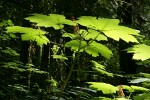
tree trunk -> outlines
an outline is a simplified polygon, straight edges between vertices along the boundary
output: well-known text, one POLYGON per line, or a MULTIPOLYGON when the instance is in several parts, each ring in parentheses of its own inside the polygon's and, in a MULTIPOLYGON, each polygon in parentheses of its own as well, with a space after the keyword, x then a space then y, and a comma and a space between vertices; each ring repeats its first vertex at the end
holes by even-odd
MULTIPOLYGON (((125 41, 121 40, 119 42, 119 49, 120 63, 120 67, 121 71, 125 72, 125 74, 132 74, 136 73, 136 65, 134 60, 132 60, 133 54, 129 53, 128 53, 125 51, 123 50, 126 49, 131 46, 131 43, 126 43, 125 41)), ((118 8, 118 19, 119 17, 122 23, 121 24, 129 26, 132 24, 132 0, 124 0, 126 1, 123 5, 118 8)))

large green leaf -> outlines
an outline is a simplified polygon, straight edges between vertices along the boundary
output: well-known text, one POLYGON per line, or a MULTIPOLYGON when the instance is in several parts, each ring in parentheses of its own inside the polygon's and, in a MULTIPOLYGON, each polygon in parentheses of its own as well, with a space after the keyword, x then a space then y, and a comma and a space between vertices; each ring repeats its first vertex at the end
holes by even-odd
POLYGON ((62 24, 73 25, 75 26, 77 24, 73 22, 73 21, 65 19, 65 16, 57 14, 41 15, 43 14, 31 14, 33 15, 26 18, 25 19, 30 21, 31 22, 37 23, 37 26, 50 27, 52 27, 57 30, 57 29, 61 29, 65 26, 62 24))
POLYGON ((100 90, 105 94, 117 93, 115 92, 118 91, 118 88, 110 84, 99 82, 87 82, 87 83, 92 85, 88 86, 93 89, 100 90))
POLYGON ((78 18, 80 20, 75 21, 81 25, 85 26, 89 28, 95 29, 98 30, 96 29, 101 30, 99 31, 106 29, 104 30, 109 30, 113 27, 110 26, 117 25, 118 25, 119 21, 118 19, 103 19, 105 18, 99 19, 101 18, 97 19, 96 17, 88 16, 82 16, 78 18))
POLYGON ((143 87, 131 85, 133 86, 130 87, 136 91, 149 91, 149 89, 143 87))
MULTIPOLYGON (((130 93, 135 91, 133 88, 127 85, 122 85, 123 89, 128 90, 130 93)), ((119 86, 118 87, 119 89, 119 86)))
POLYGON ((48 38, 45 36, 46 32, 39 29, 35 29, 26 27, 16 26, 11 26, 13 27, 9 27, 5 28, 8 30, 5 32, 11 33, 9 34, 13 33, 17 33, 15 34, 19 33, 23 33, 21 35, 22 40, 24 41, 33 40, 31 41, 36 41, 38 45, 48 44, 46 43, 50 42, 48 38))
POLYGON ((88 45, 85 51, 89 54, 90 54, 94 57, 100 56, 99 55, 99 53, 106 58, 110 58, 112 53, 107 47, 97 42, 93 41, 92 43, 88 45))
POLYGON ((84 30, 80 30, 79 33, 82 34, 83 38, 85 38, 85 40, 88 40, 93 39, 99 41, 103 40, 107 41, 107 37, 102 34, 101 33, 101 32, 91 29, 87 30, 89 31, 84 30))
MULTIPOLYGON (((122 85, 123 87, 123 89, 125 89, 129 91, 129 92, 142 91, 149 91, 149 89, 143 87, 131 85, 132 86, 122 85)), ((119 87, 119 86, 118 85, 118 87, 119 87)))
POLYGON ((96 19, 96 17, 87 16, 83 16, 78 19, 80 20, 75 21, 81 25, 86 26, 86 27, 101 31, 102 32, 108 37, 113 39, 117 41, 119 41, 119 39, 121 39, 127 42, 138 42, 136 38, 132 35, 140 35, 138 34, 139 32, 139 31, 123 26, 117 25, 119 24, 119 20, 117 19, 108 19, 100 18, 96 19))
POLYGON ((150 51, 149 53, 150 49, 150 46, 143 44, 137 44, 139 45, 134 45, 134 46, 127 49, 126 49, 128 53, 134 53, 133 58, 134 59, 138 60, 142 60, 142 61, 146 60, 150 58, 150 51))
POLYGON ((87 44, 85 41, 75 40, 71 40, 71 41, 66 43, 65 46, 67 47, 71 47, 72 50, 76 51, 83 52, 87 44))

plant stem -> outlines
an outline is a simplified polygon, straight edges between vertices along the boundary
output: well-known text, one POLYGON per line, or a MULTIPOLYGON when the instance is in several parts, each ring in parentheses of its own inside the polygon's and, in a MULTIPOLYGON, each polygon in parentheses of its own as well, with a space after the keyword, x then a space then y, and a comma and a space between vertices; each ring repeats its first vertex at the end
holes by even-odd
POLYGON ((77 57, 75 57, 74 61, 73 59, 73 64, 72 64, 68 75, 66 79, 61 88, 60 94, 59 95, 58 100, 60 100, 60 98, 65 89, 66 86, 71 77, 73 70, 77 60, 80 55, 78 52, 77 57))

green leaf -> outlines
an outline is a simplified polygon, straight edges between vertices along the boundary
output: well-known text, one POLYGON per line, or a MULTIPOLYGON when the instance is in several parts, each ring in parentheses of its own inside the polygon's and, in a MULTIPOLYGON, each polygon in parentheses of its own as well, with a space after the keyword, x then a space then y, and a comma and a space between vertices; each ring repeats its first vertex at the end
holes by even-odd
POLYGON ((94 97, 90 99, 88 100, 113 100, 111 98, 103 97, 94 97))
POLYGON ((92 43, 88 45, 85 51, 89 54, 90 54, 94 57, 100 56, 99 55, 99 53, 106 58, 108 58, 108 60, 111 56, 112 52, 105 46, 101 44, 94 41, 92 43))
POLYGON ((133 58, 134 59, 138 60, 142 60, 142 61, 146 60, 150 58, 150 51, 149 53, 150 49, 150 46, 144 44, 140 44, 138 45, 134 45, 134 46, 127 49, 126 49, 128 53, 134 53, 133 58))
POLYGON ((34 29, 25 27, 17 26, 11 26, 13 27, 9 27, 5 28, 7 29, 6 33, 7 32, 11 34, 14 33, 19 34, 17 33, 22 33, 21 36, 22 40, 24 41, 33 40, 31 41, 36 41, 38 45, 41 45, 46 44, 50 42, 48 38, 45 36, 46 32, 39 29, 34 29))
POLYGON ((141 75, 147 78, 150 78, 150 74, 148 73, 141 73, 143 72, 139 73, 139 75, 141 75))
POLYGON ((93 67, 91 68, 103 74, 105 74, 109 76, 113 77, 113 74, 108 72, 105 70, 105 66, 104 66, 100 64, 95 61, 91 60, 93 61, 91 61, 95 67, 93 67))
POLYGON ((116 98, 114 99, 111 100, 130 100, 132 99, 122 98, 116 98))
MULTIPOLYGON (((127 85, 122 85, 123 87, 123 89, 125 89, 129 91, 130 93, 135 91, 133 88, 127 85)), ((118 87, 119 89, 119 86, 118 87)))
POLYGON ((150 94, 148 93, 144 93, 139 95, 134 96, 133 100, 150 100, 150 94))
POLYGON ((59 59, 64 60, 68 60, 68 58, 62 55, 52 55, 54 59, 59 59))
POLYGON ((119 41, 119 39, 121 39, 125 41, 126 42, 137 42, 138 43, 137 39, 132 35, 140 35, 138 33, 140 32, 138 31, 127 27, 121 26, 115 26, 115 28, 110 30, 105 30, 103 31, 105 35, 117 41, 119 41))
POLYGON ((107 37, 102 34, 101 33, 101 32, 95 30, 89 29, 87 33, 86 31, 84 35, 85 40, 88 40, 93 39, 98 41, 105 40, 107 41, 107 37))
POLYGON ((111 26, 118 25, 119 21, 118 19, 103 19, 105 18, 99 19, 101 18, 97 19, 95 18, 97 17, 87 16, 82 16, 78 18, 80 20, 75 21, 81 25, 85 26, 89 28, 96 29, 97 31, 97 29, 102 31, 103 29, 104 31, 104 27, 106 31, 107 29, 110 30, 111 28, 111 26))
POLYGON ((149 91, 149 89, 143 87, 137 86, 133 86, 133 85, 130 87, 136 91, 149 91))
POLYGON ((6 47, 6 49, 0 51, 6 54, 8 54, 12 56, 19 56, 19 52, 18 54, 17 51, 10 48, 11 47, 6 47))
POLYGON ((62 37, 68 37, 72 39, 75 39, 77 36, 77 34, 69 33, 63 33, 62 37))
POLYGON ((25 19, 30 21, 31 22, 37 23, 37 26, 50 27, 52 27, 56 30, 61 29, 65 26, 63 24, 71 25, 75 26, 77 24, 73 22, 73 21, 65 19, 65 16, 57 14, 41 15, 43 14, 31 14, 33 15, 26 18, 25 19))
POLYGON ((92 85, 88 86, 93 89, 100 90, 105 94, 106 94, 117 93, 115 92, 119 89, 118 88, 110 84, 98 82, 87 82, 87 83, 92 85))
POLYGON ((100 18, 96 19, 96 17, 87 16, 83 16, 78 19, 80 20, 75 21, 81 25, 85 26, 89 28, 96 29, 94 30, 99 30, 99 31, 104 33, 107 37, 111 38, 117 41, 119 41, 119 39, 121 39, 127 42, 138 42, 136 38, 132 35, 140 35, 138 34, 139 32, 139 31, 123 26, 117 25, 119 24, 119 20, 117 19, 108 19, 100 18))
POLYGON ((71 41, 66 43, 65 46, 66 47, 71 47, 72 50, 76 51, 83 52, 87 44, 85 41, 75 40, 71 40, 71 41))
POLYGON ((136 82, 136 84, 147 81, 150 81, 150 79, 148 78, 138 78, 133 80, 132 80, 128 83, 132 83, 135 84, 136 82))
POLYGON ((106 67, 100 64, 95 61, 92 60, 91 62, 94 66, 103 70, 105 70, 106 67))
MULTIPOLYGON (((143 87, 131 85, 132 86, 122 85, 123 87, 123 89, 125 89, 129 91, 131 94, 131 92, 140 91, 149 91, 149 89, 143 87)), ((119 89, 119 86, 118 87, 119 89)))

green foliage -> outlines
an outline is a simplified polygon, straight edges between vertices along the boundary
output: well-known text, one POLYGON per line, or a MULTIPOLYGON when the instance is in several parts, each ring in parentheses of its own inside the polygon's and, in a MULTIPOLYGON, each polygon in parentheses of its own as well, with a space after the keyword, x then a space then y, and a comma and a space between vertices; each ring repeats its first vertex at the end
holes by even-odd
POLYGON ((138 74, 147 78, 150 78, 150 74, 148 73, 141 73, 143 72, 140 73, 138 74))
POLYGON ((146 78, 136 78, 138 79, 131 80, 130 83, 136 84, 134 83, 139 83, 147 81, 150 81, 150 79, 146 78))
POLYGON ((133 100, 149 100, 150 98, 150 94, 148 93, 145 93, 141 94, 134 96, 133 100))
POLYGON ((0 22, 0 27, 11 26, 13 26, 13 24, 11 20, 2 20, 4 21, 0 22))
POLYGON ((117 93, 115 92, 119 89, 118 88, 110 84, 99 82, 88 82, 86 83, 91 84, 89 87, 89 88, 102 91, 104 94, 108 94, 117 93))
POLYGON ((112 53, 111 50, 110 50, 105 46, 95 41, 94 41, 90 43, 87 47, 85 51, 89 54, 90 54, 94 57, 100 56, 98 55, 100 54, 106 58, 110 59, 108 58, 110 58, 112 53))
POLYGON ((78 30, 81 31, 78 33, 83 34, 83 38, 85 38, 85 40, 90 40, 91 39, 99 41, 103 40, 107 41, 107 37, 102 34, 101 33, 101 32, 91 29, 88 29, 88 31, 84 30, 80 29, 82 30, 78 30))
POLYGON ((113 74, 108 72, 105 70, 105 66, 104 66, 100 64, 95 61, 90 61, 93 63, 94 67, 92 67, 93 69, 101 73, 102 74, 107 74, 105 75, 113 77, 113 74))
POLYGON ((150 51, 150 46, 143 44, 137 44, 139 45, 134 45, 134 46, 127 49, 126 49, 128 53, 134 53, 133 58, 134 59, 138 60, 142 60, 142 61, 146 60, 150 58, 150 54, 149 49, 150 51))
POLYGON ((137 39, 132 35, 136 35, 138 36, 139 31, 123 26, 117 25, 119 24, 119 20, 117 19, 108 19, 100 18, 96 19, 96 17, 87 16, 83 16, 78 19, 80 20, 75 21, 81 25, 85 26, 89 28, 97 30, 104 33, 107 37, 111 38, 117 41, 119 41, 119 39, 121 39, 127 42, 136 42, 138 43, 137 39))
POLYGON ((17 26, 13 26, 11 27, 7 27, 7 31, 5 32, 12 33, 23 33, 25 34, 21 34, 21 37, 23 41, 28 41, 29 40, 36 41, 38 45, 41 45, 49 43, 49 39, 45 36, 46 32, 39 29, 28 28, 26 27, 17 26))
POLYGON ((54 59, 67 60, 68 60, 68 58, 62 55, 52 55, 54 59))
POLYGON ((142 91, 149 91, 149 89, 143 87, 131 85, 132 86, 123 85, 123 89, 125 89, 129 91, 131 94, 131 92, 142 91))
MULTIPOLYGON (((109 59, 112 55, 112 51, 107 47, 100 42, 104 41, 108 41, 108 38, 112 38, 114 40, 118 41, 121 39, 125 41, 126 42, 134 42, 138 43, 137 39, 133 36, 139 36, 139 31, 127 27, 121 26, 119 24, 119 20, 117 19, 109 19, 99 18, 88 16, 81 16, 78 20, 72 21, 65 18, 65 16, 57 14, 41 15, 43 14, 32 14, 32 15, 24 19, 28 20, 33 23, 36 23, 36 27, 37 25, 39 29, 35 29, 26 27, 17 26, 7 27, 7 31, 5 31, 11 35, 9 36, 15 37, 14 33, 16 36, 20 35, 22 40, 25 41, 36 41, 38 45, 42 46, 44 44, 50 43, 50 41, 46 36, 48 32, 41 30, 40 27, 44 27, 43 29, 45 28, 52 27, 56 30, 60 30, 61 28, 62 37, 67 37, 71 38, 71 40, 61 45, 62 46, 70 48, 74 53, 76 60, 72 59, 73 61, 73 65, 71 65, 70 71, 68 76, 62 87, 62 90, 57 90, 62 93, 64 92, 63 88, 65 88, 71 76, 71 74, 75 67, 80 56, 81 52, 85 52, 93 57, 97 57, 100 55, 104 57, 109 59), (78 26, 84 26, 84 29, 79 29, 78 32, 74 33, 70 33, 64 28, 64 24, 69 25, 70 28, 79 24, 78 26)), ((49 73, 36 68, 33 67, 35 66, 29 65, 25 66, 17 67, 14 65, 9 65, 5 63, 5 68, 9 68, 13 70, 16 70, 22 73, 23 72, 27 72, 29 73, 28 78, 28 88, 30 88, 30 79, 33 73, 34 74, 46 75, 49 73)), ((113 94, 113 95, 118 91, 117 87, 110 84, 99 82, 88 82, 86 83, 90 84, 89 88, 94 89, 98 91, 102 91, 104 95, 105 94, 113 94)), ((113 77, 113 74, 106 71, 106 68, 102 65, 93 60, 90 62, 94 65, 93 69, 102 74, 113 77)), ((54 44, 52 49, 53 55, 52 54, 53 59, 67 60, 69 59, 62 54, 59 54, 59 51, 60 47, 54 44)), ((82 91, 71 89, 66 93, 75 95, 79 98, 83 97, 88 98, 90 97, 87 93, 82 91)), ((126 89, 130 91, 128 92, 143 91, 148 91, 150 90, 142 87, 134 86, 125 86, 124 84, 124 89, 126 89)), ((57 81, 52 79, 52 80, 47 79, 47 83, 48 81, 50 87, 57 87, 57 81)), ((112 98, 103 97, 95 98, 95 99, 104 100, 113 100, 112 98)), ((23 88, 19 88, 19 86, 12 85, 13 88, 17 88, 21 90, 22 92, 23 88)), ((122 98, 115 98, 114 100, 122 100, 126 100, 128 99, 122 98)), ((58 99, 57 95, 50 98, 57 99, 58 99)), ((9 52, 3 51, 4 53, 8 53, 9 52)), ((52 90, 48 90, 46 91, 50 91, 52 90)))
POLYGON ((47 16, 48 15, 36 14, 31 14, 33 15, 26 18, 25 19, 30 21, 31 22, 37 23, 37 26, 48 27, 52 27, 56 30, 61 29, 65 26, 62 24, 73 25, 75 26, 76 24, 70 20, 64 19, 66 18, 62 15, 56 14, 50 14, 47 16))
POLYGON ((83 40, 79 41, 81 40, 71 40, 71 41, 66 43, 65 46, 67 47, 71 47, 72 50, 76 51, 83 52, 85 48, 87 45, 86 41, 81 41, 83 40))
POLYGON ((9 55, 14 56, 19 56, 19 53, 18 53, 14 50, 9 47, 6 47, 6 49, 0 51, 2 52, 9 55))

